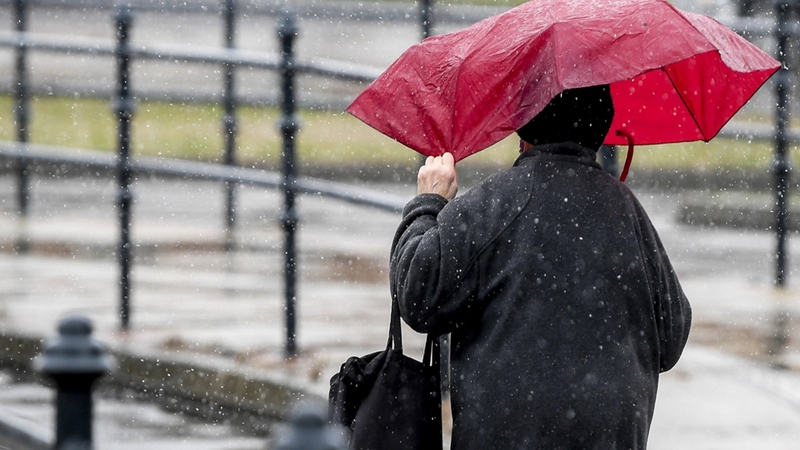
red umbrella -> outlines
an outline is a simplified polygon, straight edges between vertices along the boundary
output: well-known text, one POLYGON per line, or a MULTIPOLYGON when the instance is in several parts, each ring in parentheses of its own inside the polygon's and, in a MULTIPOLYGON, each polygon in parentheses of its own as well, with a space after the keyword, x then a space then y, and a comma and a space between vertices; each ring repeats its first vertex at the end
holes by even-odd
POLYGON ((605 144, 626 144, 626 133, 638 144, 650 144, 710 140, 780 66, 778 62, 718 22, 706 16, 680 11, 664 0, 534 0, 456 32, 429 38, 410 48, 355 99, 347 111, 379 131, 424 154, 437 156, 449 150, 458 161, 505 138, 533 118, 554 96, 566 89, 610 83, 616 114, 605 144))

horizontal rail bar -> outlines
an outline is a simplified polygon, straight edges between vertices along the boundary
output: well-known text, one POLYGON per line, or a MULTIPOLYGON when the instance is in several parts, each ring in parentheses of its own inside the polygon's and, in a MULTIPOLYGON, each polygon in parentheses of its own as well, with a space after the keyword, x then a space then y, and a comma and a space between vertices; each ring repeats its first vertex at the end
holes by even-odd
POLYGON ((402 212, 409 199, 405 199, 400 197, 342 183, 338 183, 325 180, 301 177, 296 180, 295 185, 298 192, 306 194, 317 195, 333 198, 349 202, 349 203, 372 207, 386 211, 399 213, 402 212))
MULTIPOLYGON (((229 166, 203 162, 151 157, 139 157, 131 159, 134 173, 168 176, 175 176, 191 179, 222 181, 274 189, 283 187, 283 177, 280 173, 248 168, 229 166)), ((38 161, 55 164, 65 164, 94 169, 102 169, 113 171, 117 166, 117 158, 115 154, 97 151, 72 149, 32 144, 25 145, 14 142, 0 142, 0 157, 20 159, 29 162, 38 161)), ((401 212, 408 199, 363 188, 325 180, 300 177, 295 182, 297 192, 342 200, 354 204, 371 207, 390 212, 401 212)))
POLYGON ((113 42, 91 38, 70 36, 62 36, 49 34, 31 33, 23 33, 12 31, 0 31, 0 47, 21 48, 55 52, 72 53, 106 56, 113 56, 115 46, 113 42))
MULTIPOLYGON (((178 87, 171 86, 167 89, 147 87, 135 90, 136 101, 171 102, 177 102, 183 104, 198 104, 221 103, 223 94, 212 90, 204 91, 197 91, 184 86, 178 87)), ((114 94, 114 86, 100 86, 81 80, 81 83, 61 83, 57 82, 38 85, 28 85, 27 93, 29 97, 45 96, 50 97, 75 97, 107 100, 114 94)), ((341 112, 345 110, 352 101, 352 97, 341 94, 323 94, 312 92, 303 92, 303 97, 296 100, 299 107, 322 111, 332 111, 341 112)), ((235 96, 237 105, 260 107, 276 107, 279 103, 278 93, 248 93, 235 96)), ((12 95, 15 87, 10 83, 0 83, 0 95, 12 95)))
MULTIPOLYGON (((740 35, 744 35, 750 38, 763 37, 769 37, 774 36, 777 24, 775 18, 757 17, 723 17, 716 19, 721 23, 730 28, 740 35)), ((794 21, 787 24, 789 35, 795 37, 800 36, 800 23, 794 21)))
MULTIPOLYGON (((280 58, 278 54, 232 48, 199 46, 183 46, 153 44, 145 46, 131 46, 130 53, 132 58, 155 60, 175 60, 206 64, 227 64, 244 67, 277 70, 279 66, 280 58)), ((77 53, 101 56, 113 56, 116 49, 115 44, 111 41, 82 37, 51 35, 47 34, 0 31, 0 47, 23 48, 34 50, 67 53, 77 53)), ((375 79, 383 71, 373 67, 352 63, 319 58, 309 60, 298 59, 295 65, 296 72, 330 77, 348 81, 369 82, 375 79)))
MULTIPOLYGON (((721 129, 718 135, 720 137, 739 139, 746 139, 756 141, 769 141, 771 142, 775 140, 776 132, 775 126, 763 124, 755 124, 740 122, 732 122, 721 129)), ((800 143, 800 130, 796 129, 786 129, 786 135, 787 139, 790 144, 800 143)))
MULTIPOLYGON (((355 21, 401 22, 412 23, 419 21, 417 7, 414 3, 404 2, 352 2, 330 1, 292 1, 291 10, 299 17, 316 18, 337 18, 355 21)), ((125 3, 135 11, 181 14, 217 14, 222 10, 218 0, 167 1, 137 0, 129 0, 125 3)), ((46 8, 114 10, 116 2, 105 0, 28 0, 28 7, 46 8)), ((286 10, 287 3, 282 0, 275 1, 247 1, 237 5, 237 9, 249 16, 278 16, 286 10)), ((493 14, 484 10, 494 11, 499 8, 457 5, 456 7, 447 7, 455 21, 464 21, 466 17, 477 17, 473 22, 493 14)), ((0 5, 11 5, 11 0, 0 0, 0 5)))
MULTIPOLYGON (((417 4, 401 2, 348 2, 316 0, 318 1, 294 1, 291 7, 294 13, 300 17, 341 19, 357 21, 414 23, 420 21, 417 4)), ((442 4, 434 4, 434 13, 437 24, 470 24, 505 11, 511 7, 480 5, 442 4)), ((169 1, 130 0, 126 3, 133 9, 140 11, 174 13, 219 14, 222 8, 218 0, 169 1)), ((775 26, 775 20, 767 17, 720 17, 716 19, 740 34, 746 34, 751 37, 763 37, 772 33, 775 26)), ((30 7, 74 9, 96 9, 112 11, 115 7, 115 2, 107 0, 28 0, 30 7)), ((253 1, 243 2, 237 7, 246 15, 278 16, 286 9, 286 3, 281 0, 274 1, 253 1)), ((794 23, 790 25, 791 35, 800 35, 800 24, 794 23)), ((12 0, 0 0, 0 5, 11 7, 12 0)))
POLYGON ((295 60, 295 67, 298 72, 303 73, 323 76, 345 80, 369 83, 376 79, 383 71, 382 69, 348 62, 317 58, 306 60, 299 58, 295 60))
MULTIPOLYGON (((291 6, 294 13, 302 17, 338 17, 352 20, 395 21, 413 22, 417 20, 416 7, 413 3, 399 2, 364 2, 312 1, 300 2, 294 1, 291 6)), ((220 3, 216 0, 170 1, 129 0, 125 3, 133 10, 151 12, 210 14, 220 13, 220 3)), ((28 0, 29 7, 75 9, 89 9, 112 10, 116 7, 115 2, 106 0, 28 0)), ((286 10, 286 1, 247 1, 236 7, 248 15, 278 16, 286 10)), ((0 5, 10 5, 12 0, 0 0, 0 5)))
MULTIPOLYGON (((282 188, 282 175, 276 172, 240 167, 235 167, 203 162, 151 157, 137 157, 132 160, 133 171, 139 174, 149 174, 165 176, 175 176, 190 179, 224 181, 273 189, 282 188)), ((63 148, 31 144, 24 145, 13 142, 0 142, 0 156, 11 158, 18 158, 28 161, 39 161, 57 164, 67 164, 94 169, 105 169, 111 171, 116 170, 117 160, 116 155, 104 152, 63 148)), ((324 180, 300 177, 296 181, 296 188, 299 193, 314 195, 342 200, 348 203, 371 207, 390 212, 402 212, 407 199, 365 188, 324 180)), ((719 137, 760 141, 773 141, 775 136, 774 127, 767 125, 731 122, 719 132, 719 137)), ((800 129, 789 129, 786 134, 790 143, 800 143, 800 129)))
POLYGON ((144 46, 131 45, 130 54, 132 58, 159 60, 176 60, 197 63, 222 64, 222 63, 239 66, 276 70, 279 64, 280 55, 255 51, 221 47, 195 46, 182 46, 155 44, 144 46))

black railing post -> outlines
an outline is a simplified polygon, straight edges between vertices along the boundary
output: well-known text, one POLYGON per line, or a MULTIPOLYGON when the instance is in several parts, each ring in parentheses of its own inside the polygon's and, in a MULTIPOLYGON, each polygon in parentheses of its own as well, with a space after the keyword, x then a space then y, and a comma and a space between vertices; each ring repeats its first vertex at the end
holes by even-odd
MULTIPOLYGON (((419 0, 419 17, 421 33, 421 41, 431 36, 432 32, 433 24, 432 4, 433 0, 419 0)), ((424 165, 427 159, 427 156, 421 154, 419 157, 419 161, 420 165, 424 165)))
POLYGON ((775 0, 777 23, 776 29, 777 57, 782 67, 775 76, 776 110, 775 152, 773 166, 773 172, 775 177, 776 225, 777 242, 776 255, 776 271, 775 284, 779 287, 784 287, 786 280, 786 264, 787 256, 786 245, 788 222, 788 210, 787 206, 788 186, 791 170, 787 157, 788 139, 786 131, 788 125, 789 101, 788 95, 790 70, 788 66, 789 15, 794 8, 796 0, 775 0))
MULTIPOLYGON (((223 69, 224 88, 223 101, 224 106, 223 127, 225 149, 224 154, 224 164, 231 166, 236 166, 236 140, 237 126, 235 92, 235 65, 231 63, 225 63, 223 69)), ((237 184, 229 181, 225 185, 226 217, 226 240, 225 247, 227 251, 233 250, 235 245, 234 231, 235 225, 235 200, 237 184)), ((236 9, 235 0, 224 0, 225 42, 226 48, 230 49, 234 48, 235 38, 235 17, 236 9)))
POLYGON ((114 107, 118 122, 118 160, 117 164, 118 190, 117 200, 120 223, 120 238, 118 248, 118 261, 120 269, 120 308, 121 328, 126 331, 129 327, 130 315, 130 270, 133 258, 130 233, 133 197, 131 186, 133 172, 130 159, 131 139, 131 124, 135 106, 130 90, 130 59, 129 36, 133 18, 130 8, 122 7, 118 11, 115 17, 117 36, 117 45, 115 54, 117 65, 117 87, 114 107))
MULTIPOLYGON (((442 394, 443 398, 448 399, 450 394, 450 375, 451 371, 450 366, 450 334, 446 334, 439 337, 440 350, 440 369, 442 394)), ((419 9, 421 32, 421 39, 424 40, 432 35, 433 23, 433 13, 432 8, 433 4, 433 0, 419 0, 419 9)), ((427 159, 426 155, 420 155, 419 160, 420 164, 424 165, 427 159)))
POLYGON ((285 298, 286 332, 285 354, 287 358, 294 356, 297 352, 296 335, 296 256, 295 235, 298 224, 298 218, 295 206, 295 157, 296 135, 299 129, 299 121, 296 115, 296 105, 294 87, 294 41, 298 34, 298 30, 293 13, 285 12, 280 16, 277 28, 281 51, 280 71, 281 81, 281 109, 282 115, 279 125, 282 137, 283 184, 284 194, 284 209, 281 216, 281 222, 285 235, 284 249, 285 257, 285 298))
MULTIPOLYGON (((23 145, 20 151, 25 151, 24 146, 29 140, 29 117, 27 67, 27 50, 24 46, 16 47, 15 60, 15 77, 14 86, 15 108, 15 116, 17 131, 17 141, 23 145)), ((23 217, 27 216, 28 212, 29 186, 29 167, 25 160, 21 158, 16 161, 18 205, 19 214, 23 217)), ((22 33, 27 32, 27 13, 26 0, 14 0, 15 30, 22 33)), ((20 250, 25 251, 25 242, 19 242, 20 250)))
POLYGON ((56 433, 55 450, 92 450, 92 387, 95 381, 111 370, 112 364, 102 345, 92 337, 92 324, 86 317, 74 316, 61 321, 58 328, 59 334, 47 347, 43 353, 36 361, 37 370, 53 379, 56 385, 56 433))
POLYGON ((419 0, 419 9, 421 32, 422 41, 423 40, 431 36, 432 32, 433 25, 432 20, 432 4, 433 0, 419 0))

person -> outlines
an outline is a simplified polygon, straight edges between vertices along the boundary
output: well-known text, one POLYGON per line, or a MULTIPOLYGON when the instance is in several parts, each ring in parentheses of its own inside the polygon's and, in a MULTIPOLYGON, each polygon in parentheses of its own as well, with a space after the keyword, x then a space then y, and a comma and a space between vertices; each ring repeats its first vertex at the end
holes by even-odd
POLYGON ((418 175, 418 195, 406 204, 391 249, 390 285, 404 319, 416 332, 451 335, 451 402, 453 418, 452 449, 645 449, 654 408, 659 374, 675 366, 687 341, 692 312, 658 235, 643 208, 628 188, 603 170, 594 160, 613 119, 613 106, 608 85, 563 91, 519 131, 522 153, 511 168, 493 175, 457 198, 458 180, 452 154, 428 158, 418 175))

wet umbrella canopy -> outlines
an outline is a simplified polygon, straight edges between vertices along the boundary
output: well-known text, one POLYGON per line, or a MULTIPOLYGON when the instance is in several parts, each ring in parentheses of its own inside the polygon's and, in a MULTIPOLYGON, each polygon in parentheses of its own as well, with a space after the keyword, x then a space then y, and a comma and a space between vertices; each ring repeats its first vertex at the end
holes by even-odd
POLYGON ((408 49, 348 107, 347 111, 379 131, 424 154, 437 155, 450 151, 458 161, 507 137, 538 114, 552 98, 565 89, 610 84, 616 114, 605 143, 613 145, 627 143, 625 133, 640 145, 711 139, 779 67, 777 61, 708 16, 680 11, 662 0, 534 0, 454 33, 431 37, 408 49))

